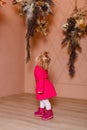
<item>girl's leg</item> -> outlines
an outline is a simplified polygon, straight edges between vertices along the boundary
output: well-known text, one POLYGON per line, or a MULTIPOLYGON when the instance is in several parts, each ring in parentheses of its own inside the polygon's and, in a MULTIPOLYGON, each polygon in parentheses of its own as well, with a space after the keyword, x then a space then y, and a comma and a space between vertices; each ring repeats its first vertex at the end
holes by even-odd
POLYGON ((40 106, 36 112, 35 113, 34 112, 35 116, 42 117, 44 115, 45 109, 45 105, 41 99, 40 102, 40 106))
POLYGON ((42 100, 43 103, 46 109, 46 110, 50 110, 51 108, 51 104, 49 100, 47 98, 46 100, 42 100))
POLYGON ((45 108, 45 104, 44 104, 43 100, 40 100, 40 108, 45 108))
POLYGON ((53 118, 53 114, 50 101, 47 99, 46 100, 42 100, 45 106, 45 112, 43 116, 42 117, 43 120, 47 120, 53 118))

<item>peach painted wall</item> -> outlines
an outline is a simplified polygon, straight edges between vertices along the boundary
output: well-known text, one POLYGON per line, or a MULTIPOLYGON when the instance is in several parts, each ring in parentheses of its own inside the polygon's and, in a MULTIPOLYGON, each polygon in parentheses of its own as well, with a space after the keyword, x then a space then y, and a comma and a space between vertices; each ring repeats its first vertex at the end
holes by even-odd
POLYGON ((7 4, 3 6, 5 7, 0 7, 0 97, 14 94, 23 93, 24 91, 24 53, 25 55, 24 46, 24 31, 25 29, 24 24, 21 19, 20 16, 18 16, 15 10, 12 5, 11 0, 6 0, 7 2, 7 4))
MULTIPOLYGON (((49 72, 49 77, 50 79, 54 84, 59 97, 75 98, 80 99, 87 99, 87 37, 83 38, 80 42, 82 49, 82 53, 78 54, 78 58, 75 64, 76 70, 76 74, 74 78, 72 79, 69 77, 67 65, 68 59, 67 51, 66 48, 62 49, 61 46, 61 42, 63 38, 62 31, 62 25, 66 22, 66 18, 70 15, 74 7, 74 0, 54 0, 55 4, 54 11, 54 17, 49 19, 50 23, 48 36, 43 38, 40 36, 36 34, 34 38, 34 39, 31 40, 31 59, 29 63, 26 65, 25 63, 25 92, 30 93, 34 93, 35 91, 35 84, 33 72, 35 64, 35 58, 40 52, 45 50, 50 52, 50 54, 52 61, 50 65, 49 72)), ((86 3, 85 2, 87 1, 83 0, 78 0, 78 5, 79 7, 83 7, 86 3)))

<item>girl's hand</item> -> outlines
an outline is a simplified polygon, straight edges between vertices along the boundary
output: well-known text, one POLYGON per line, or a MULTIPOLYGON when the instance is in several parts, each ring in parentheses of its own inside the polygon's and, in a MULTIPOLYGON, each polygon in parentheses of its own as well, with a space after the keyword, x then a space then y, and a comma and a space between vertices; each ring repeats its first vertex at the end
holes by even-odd
POLYGON ((38 91, 38 94, 42 94, 44 92, 38 91))

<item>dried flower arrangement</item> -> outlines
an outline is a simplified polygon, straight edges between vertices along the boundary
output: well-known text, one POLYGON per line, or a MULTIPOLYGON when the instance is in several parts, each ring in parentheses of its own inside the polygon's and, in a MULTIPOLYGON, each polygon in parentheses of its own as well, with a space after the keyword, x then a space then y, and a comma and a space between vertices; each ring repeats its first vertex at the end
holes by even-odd
POLYGON ((30 42, 29 44, 30 38, 34 36, 35 32, 39 32, 45 36, 47 35, 47 31, 48 19, 47 19, 49 14, 52 14, 53 15, 52 11, 52 7, 54 4, 52 0, 13 0, 13 4, 19 4, 20 8, 21 15, 22 13, 26 18, 27 29, 26 36, 26 43, 27 43, 26 47, 27 53, 26 62, 28 62, 30 58, 30 42))
POLYGON ((3 0, 0 0, 0 6, 2 6, 7 3, 3 0))
POLYGON ((68 49, 69 59, 68 63, 69 71, 70 76, 73 77, 75 73, 75 68, 74 64, 76 60, 77 56, 77 51, 81 52, 82 49, 79 43, 80 39, 87 34, 87 25, 86 21, 87 15, 87 10, 81 9, 82 8, 78 9, 77 6, 77 1, 75 0, 75 10, 74 8, 73 12, 69 18, 67 18, 67 23, 63 25, 63 32, 65 36, 65 37, 62 42, 62 47, 68 46, 67 47, 68 49))

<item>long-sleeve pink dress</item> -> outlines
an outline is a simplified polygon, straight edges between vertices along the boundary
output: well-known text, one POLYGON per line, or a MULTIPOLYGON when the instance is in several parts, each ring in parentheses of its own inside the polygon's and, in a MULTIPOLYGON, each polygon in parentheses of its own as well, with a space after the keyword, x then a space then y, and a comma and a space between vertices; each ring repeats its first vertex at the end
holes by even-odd
POLYGON ((36 65, 34 70, 34 74, 36 82, 36 96, 37 100, 42 100, 51 98, 56 96, 57 95, 55 89, 53 85, 48 78, 48 71, 44 70, 43 68, 38 65, 36 65), (38 92, 43 92, 41 94, 38 92))

